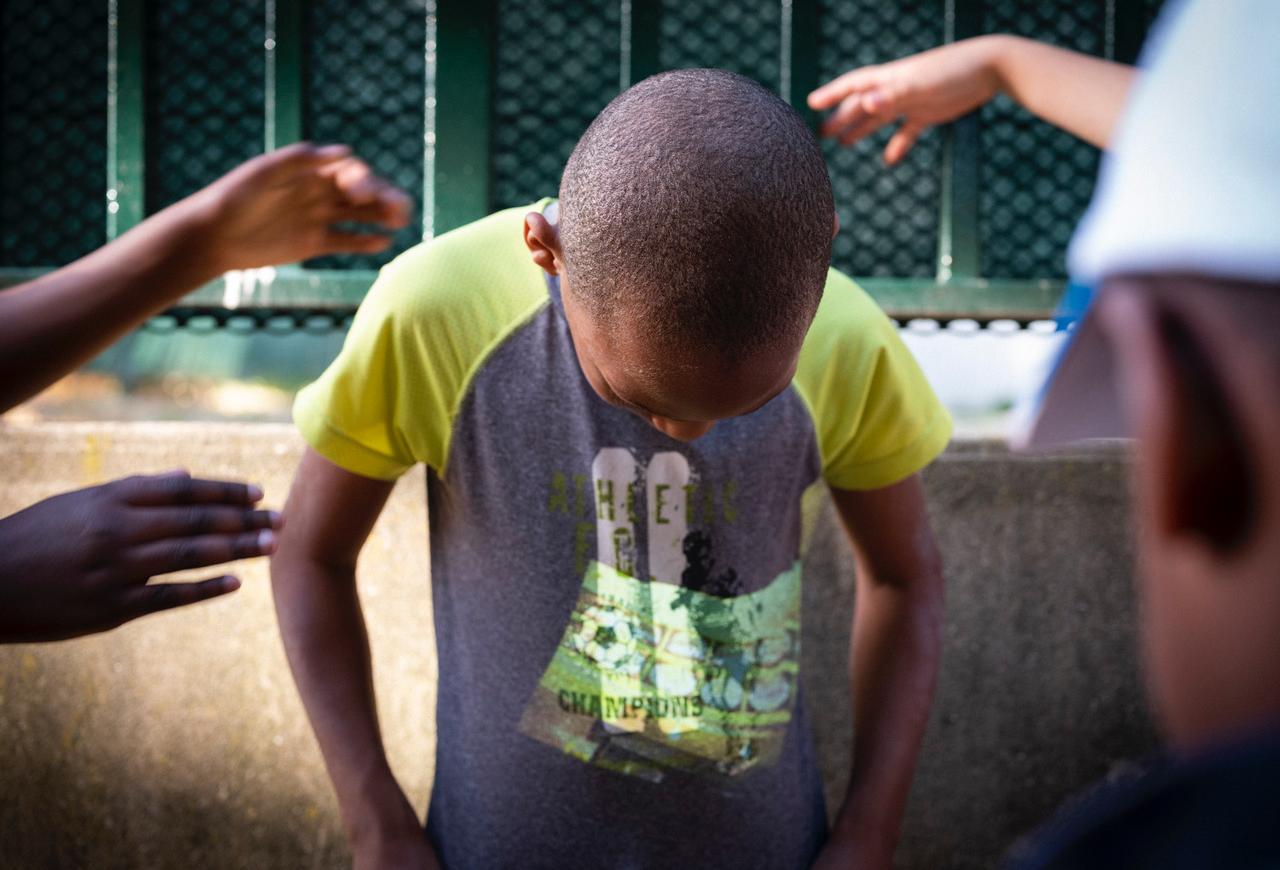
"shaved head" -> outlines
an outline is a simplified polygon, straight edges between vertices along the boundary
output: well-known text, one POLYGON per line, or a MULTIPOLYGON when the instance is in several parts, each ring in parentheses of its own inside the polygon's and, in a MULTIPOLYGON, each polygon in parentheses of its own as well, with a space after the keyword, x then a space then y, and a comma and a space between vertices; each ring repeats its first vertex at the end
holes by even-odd
POLYGON ((690 69, 664 73, 642 81, 613 100, 595 120, 572 152, 561 181, 559 225, 569 291, 578 305, 611 336, 622 339, 639 331, 659 347, 692 349, 726 359, 740 359, 778 350, 797 351, 817 307, 829 267, 834 209, 823 153, 798 114, 776 95, 747 78, 720 70, 690 69))

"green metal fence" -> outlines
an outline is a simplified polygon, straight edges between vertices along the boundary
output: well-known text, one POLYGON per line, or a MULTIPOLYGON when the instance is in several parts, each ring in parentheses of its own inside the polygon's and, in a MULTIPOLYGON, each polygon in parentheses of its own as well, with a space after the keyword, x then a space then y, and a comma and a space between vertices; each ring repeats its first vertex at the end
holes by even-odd
MULTIPOLYGON (((1131 62, 1161 0, 486 0, 105 0, 0 0, 0 287, 74 259, 252 155, 301 138, 348 141, 380 171, 416 195, 420 223, 380 257, 337 257, 282 268, 246 293, 228 295, 225 280, 200 289, 183 302, 181 314, 350 314, 384 261, 409 245, 498 209, 554 193, 564 159, 591 118, 620 89, 658 70, 691 65, 727 67, 755 77, 800 108, 810 88, 854 66, 886 60, 982 32, 1014 32, 1131 62)), ((858 277, 894 316, 1028 320, 1047 315, 1062 288, 1064 245, 1092 190, 1096 152, 1001 100, 971 117, 925 136, 902 166, 887 171, 878 159, 888 131, 850 149, 826 147, 843 228, 834 246, 835 264, 858 277)))

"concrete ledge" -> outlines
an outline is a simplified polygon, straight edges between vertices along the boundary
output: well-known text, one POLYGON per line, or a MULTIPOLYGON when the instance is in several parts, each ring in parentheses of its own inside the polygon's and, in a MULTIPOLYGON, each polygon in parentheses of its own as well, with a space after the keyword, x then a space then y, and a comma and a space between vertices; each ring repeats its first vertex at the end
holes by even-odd
MULTIPOLYGON (((1015 840, 1032 830, 1069 796, 1157 746, 1146 712, 1136 664, 1125 454, 1119 444, 1042 456, 1014 455, 997 442, 956 442, 926 473, 932 520, 943 553, 948 583, 943 665, 933 714, 912 795, 897 863, 910 868, 985 868, 995 866, 1015 840)), ((805 569, 805 677, 827 780, 829 805, 843 794, 850 748, 847 690, 843 668, 853 596, 852 561, 833 510, 828 509, 805 569)))
MULTIPOLYGON (((341 867, 349 861, 328 782, 289 675, 277 634, 264 563, 239 565, 245 588, 228 599, 132 624, 109 634, 62 644, 0 647, 0 864, 7 867, 341 867)), ((1134 670, 1123 456, 1115 449, 1042 458, 1016 457, 992 443, 960 443, 927 472, 933 515, 949 570, 945 668, 900 854, 901 867, 986 867, 1071 792, 1153 745, 1134 670)), ((195 474, 247 479, 264 485, 269 505, 282 504, 302 443, 288 426, 94 423, 0 428, 0 515, 50 495, 132 473, 187 467, 195 474)), ((434 669, 422 474, 401 481, 362 560, 361 595, 370 624, 383 725, 394 767, 419 810, 425 806, 433 764, 434 669)), ((805 678, 832 804, 843 791, 850 736, 845 660, 853 589, 850 555, 828 506, 805 570, 805 678)))

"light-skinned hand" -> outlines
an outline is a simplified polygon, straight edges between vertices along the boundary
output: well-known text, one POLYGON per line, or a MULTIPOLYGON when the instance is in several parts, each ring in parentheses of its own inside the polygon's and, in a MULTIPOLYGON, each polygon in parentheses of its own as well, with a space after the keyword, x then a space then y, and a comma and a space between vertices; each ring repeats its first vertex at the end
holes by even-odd
POLYGON ((834 109, 822 125, 822 133, 847 146, 894 122, 902 122, 885 147, 884 158, 889 165, 898 164, 928 127, 957 120, 1002 92, 1033 115, 1097 147, 1107 148, 1137 73, 1130 66, 1010 35, 990 34, 956 42, 884 64, 857 68, 810 93, 807 104, 815 110, 834 109))
POLYGON ((821 134, 847 146, 891 123, 902 121, 883 152, 886 163, 894 165, 906 155, 922 133, 931 126, 954 120, 992 99, 1000 85, 992 63, 993 44, 990 38, 976 38, 943 46, 888 63, 861 67, 842 75, 808 95, 808 105, 816 111, 834 109, 821 126, 821 134))

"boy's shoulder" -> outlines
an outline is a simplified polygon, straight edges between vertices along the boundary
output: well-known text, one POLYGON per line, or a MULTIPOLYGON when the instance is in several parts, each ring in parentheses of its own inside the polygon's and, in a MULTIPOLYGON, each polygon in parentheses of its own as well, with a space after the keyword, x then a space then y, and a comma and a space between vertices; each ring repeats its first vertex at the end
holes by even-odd
POLYGON ((548 296, 543 274, 530 260, 521 235, 524 215, 543 206, 541 202, 499 211, 409 248, 383 268, 364 305, 388 309, 387 313, 419 323, 490 325, 499 329, 541 305, 548 296))
POLYGON ((469 382, 491 352, 546 306, 550 297, 541 271, 530 261, 524 248, 521 227, 523 215, 536 205, 502 211, 413 247, 385 266, 358 309, 339 356, 318 380, 302 390, 295 401, 294 418, 309 444, 332 462, 356 474, 377 479, 392 479, 420 461, 442 472, 447 459, 454 417, 469 382))
POLYGON ((890 485, 923 468, 945 447, 951 432, 950 418, 899 335, 895 324, 868 294, 849 277, 832 268, 829 272, 822 300, 803 345, 793 383, 813 418, 827 482, 836 488, 863 490, 890 485))
POLYGON ((849 363, 857 359, 867 360, 886 346, 898 340, 896 325, 862 287, 844 273, 832 268, 828 273, 823 295, 803 345, 801 356, 801 371, 825 364, 825 360, 834 355, 849 363))

